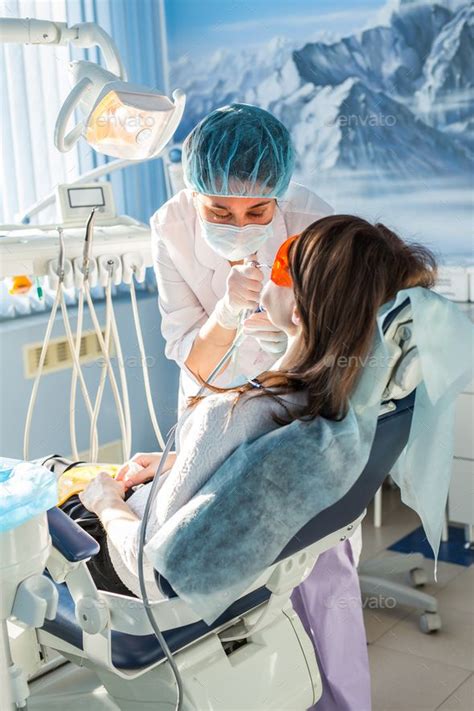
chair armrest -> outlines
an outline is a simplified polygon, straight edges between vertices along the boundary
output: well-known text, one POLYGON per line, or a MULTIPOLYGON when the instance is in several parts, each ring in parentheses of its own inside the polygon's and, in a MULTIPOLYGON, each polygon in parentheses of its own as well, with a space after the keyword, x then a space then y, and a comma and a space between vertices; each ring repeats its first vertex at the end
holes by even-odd
POLYGON ((77 562, 88 559, 96 555, 100 549, 98 542, 69 517, 60 509, 56 507, 47 511, 47 515, 50 534, 52 539, 53 547, 59 551, 69 562, 77 562))

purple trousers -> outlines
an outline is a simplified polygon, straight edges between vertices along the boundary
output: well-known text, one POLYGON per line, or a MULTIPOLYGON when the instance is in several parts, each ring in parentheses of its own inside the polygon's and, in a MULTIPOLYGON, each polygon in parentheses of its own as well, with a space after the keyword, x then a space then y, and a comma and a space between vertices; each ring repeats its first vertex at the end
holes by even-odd
POLYGON ((322 681, 322 697, 311 709, 318 711, 371 711, 370 678, 366 638, 363 620, 360 588, 350 542, 346 541, 320 555, 310 575, 292 594, 292 604, 314 646, 322 681))

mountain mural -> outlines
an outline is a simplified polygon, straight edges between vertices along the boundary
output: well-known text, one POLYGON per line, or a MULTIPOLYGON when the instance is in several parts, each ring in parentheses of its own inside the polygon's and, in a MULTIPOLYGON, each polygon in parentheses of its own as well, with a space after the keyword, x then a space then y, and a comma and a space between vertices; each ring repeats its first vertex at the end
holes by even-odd
POLYGON ((307 180, 317 173, 369 174, 377 178, 398 179, 469 175, 474 164, 473 72, 474 4, 405 2, 399 2, 386 24, 369 28, 331 43, 313 42, 298 48, 279 38, 256 50, 230 51, 222 48, 201 64, 182 58, 172 66, 172 84, 183 88, 188 96, 187 109, 177 137, 182 139, 199 120, 211 110, 232 101, 255 103, 271 111, 290 128, 298 153, 297 172, 307 180))

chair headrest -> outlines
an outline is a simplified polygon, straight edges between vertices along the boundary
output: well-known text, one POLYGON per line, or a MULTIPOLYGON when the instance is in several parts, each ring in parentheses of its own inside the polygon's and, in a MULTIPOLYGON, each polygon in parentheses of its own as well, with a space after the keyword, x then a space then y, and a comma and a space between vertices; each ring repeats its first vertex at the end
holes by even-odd
POLYGON ((417 347, 413 335, 413 323, 410 304, 408 301, 397 313, 390 323, 385 331, 385 340, 388 348, 391 366, 390 377, 383 395, 383 401, 402 399, 412 393, 422 380, 421 364, 417 347))

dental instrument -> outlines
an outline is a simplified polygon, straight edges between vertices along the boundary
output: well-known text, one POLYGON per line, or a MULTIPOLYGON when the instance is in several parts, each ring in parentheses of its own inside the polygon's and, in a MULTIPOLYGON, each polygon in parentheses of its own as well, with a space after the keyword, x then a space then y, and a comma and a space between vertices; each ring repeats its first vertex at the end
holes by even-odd
MULTIPOLYGON (((48 322, 38 363, 37 372, 33 385, 26 417, 25 422, 23 449, 23 458, 27 461, 29 457, 29 440, 31 425, 37 393, 45 362, 48 347, 60 300, 60 281, 64 276, 58 272, 58 283, 55 297, 48 322)), ((60 245, 60 263, 64 257, 64 251, 60 245)))
POLYGON ((38 390, 44 367, 47 352, 58 307, 61 309, 67 340, 80 383, 81 389, 89 416, 92 417, 93 412, 88 392, 83 376, 70 325, 64 294, 65 287, 64 283, 67 275, 72 273, 72 266, 70 261, 66 260, 63 229, 59 226, 57 230, 59 241, 59 256, 57 261, 49 264, 49 276, 54 277, 57 281, 55 298, 48 322, 45 336, 40 356, 36 375, 31 394, 25 422, 24 437, 24 459, 28 461, 29 449, 29 440, 32 421, 38 390))
MULTIPOLYGON (((80 355, 83 325, 84 303, 84 282, 89 280, 90 267, 91 263, 90 256, 90 252, 92 244, 92 227, 95 216, 96 208, 93 208, 87 221, 84 243, 82 264, 80 267, 80 273, 82 276, 78 297, 78 302, 75 349, 78 356, 80 355)), ((76 422, 75 418, 76 410, 77 372, 74 363, 73 366, 70 393, 70 436, 72 455, 74 459, 78 460, 79 456, 76 437, 76 422)), ((90 445, 91 449, 90 456, 93 453, 92 448, 96 441, 97 437, 97 432, 94 425, 93 429, 91 420, 91 441, 90 445)))
MULTIPOLYGON (((110 356, 102 332, 90 290, 90 286, 87 281, 85 284, 85 294, 91 318, 96 335, 105 364, 106 370, 109 376, 118 416, 122 437, 122 447, 124 462, 130 457, 130 438, 128 434, 127 421, 124 411, 114 371, 111 363, 110 356)), ((113 308, 110 298, 109 305, 109 309, 111 309, 111 318, 113 318, 113 308)), ((114 342, 116 346, 118 341, 113 337, 114 342)), ((121 367, 123 367, 123 361, 121 367)))
MULTIPOLYGON (((89 462, 96 462, 98 454, 98 447, 94 437, 95 432, 106 381, 107 373, 107 367, 104 355, 101 367, 100 379, 96 394, 92 419, 90 425, 90 443, 89 462)), ((106 310, 104 336, 105 351, 108 355, 110 347, 111 325, 111 301, 112 279, 112 271, 109 271, 109 275, 107 284, 105 288, 106 302, 106 310)))
POLYGON ((90 461, 96 461, 98 450, 97 422, 103 395, 107 373, 109 374, 121 430, 124 460, 130 456, 131 436, 130 409, 126 379, 118 332, 116 327, 111 292, 115 268, 115 260, 108 260, 105 256, 106 287, 106 321, 105 338, 103 338, 90 293, 90 280, 91 256, 97 207, 93 207, 87 220, 83 251, 83 260, 80 269, 81 276, 78 303, 78 314, 75 347, 75 357, 71 382, 70 409, 70 429, 73 457, 79 460, 75 435, 75 412, 77 377, 76 363, 79 359, 82 333, 84 298, 86 298, 98 341, 102 352, 103 361, 100 379, 90 423, 90 461), (123 403, 119 393, 116 380, 110 360, 109 348, 111 333, 118 357, 122 389, 123 403))
MULTIPOLYGON (((259 304, 256 309, 246 308, 240 315, 239 321, 235 338, 228 352, 224 354, 223 358, 211 374, 207 382, 212 382, 228 360, 231 364, 232 370, 231 380, 235 379, 237 372, 237 360, 236 362, 237 351, 245 335, 243 332, 245 320, 255 313, 262 311, 262 309, 259 304)), ((251 256, 244 259, 244 265, 259 268, 266 265, 261 264, 256 260, 252 258, 253 254, 251 256)))
MULTIPOLYGON (((147 363, 147 359, 139 316, 138 307, 134 282, 134 277, 138 275, 138 269, 135 265, 132 269, 132 276, 130 280, 130 295, 132 310, 140 355, 147 406, 154 433, 162 450, 165 450, 165 442, 158 423, 152 397, 147 363)), ((124 263, 126 263, 128 255, 124 255, 124 263)))

